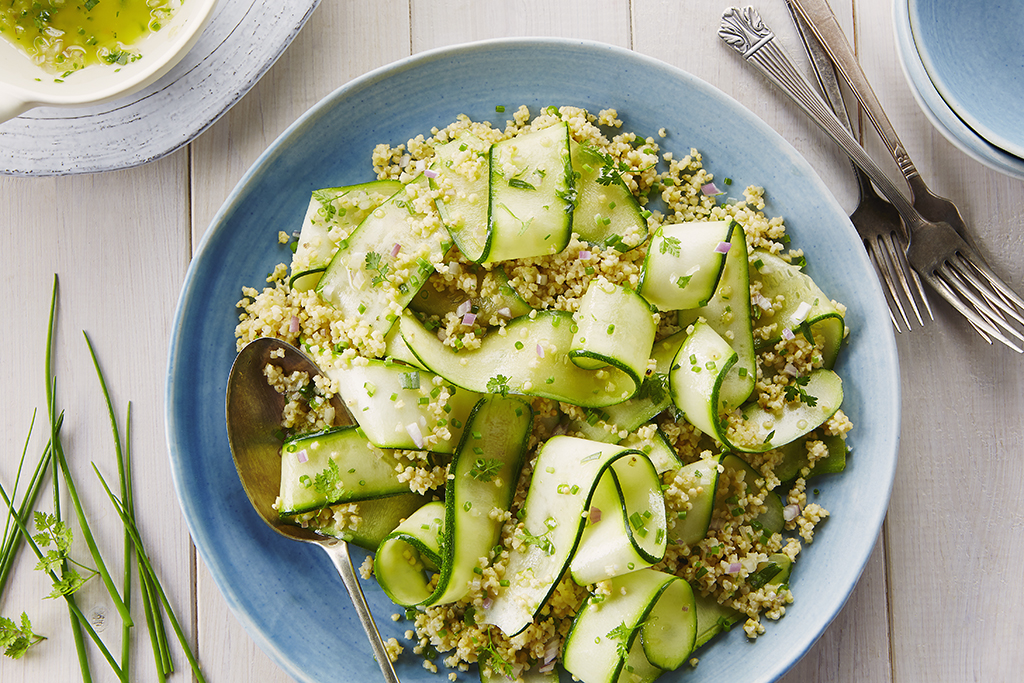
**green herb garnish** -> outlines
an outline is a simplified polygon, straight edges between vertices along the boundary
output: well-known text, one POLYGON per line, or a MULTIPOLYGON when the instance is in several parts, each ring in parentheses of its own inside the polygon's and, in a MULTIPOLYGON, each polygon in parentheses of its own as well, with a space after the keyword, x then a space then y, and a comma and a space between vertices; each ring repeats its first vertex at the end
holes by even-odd
POLYGON ((680 256, 681 250, 681 242, 679 238, 673 237, 663 237, 662 241, 659 246, 659 252, 662 254, 668 254, 676 257, 680 256))
POLYGON ((491 458, 486 459, 482 458, 477 458, 474 462, 474 464, 469 473, 474 479, 485 482, 492 481, 501 470, 503 463, 499 460, 491 458))

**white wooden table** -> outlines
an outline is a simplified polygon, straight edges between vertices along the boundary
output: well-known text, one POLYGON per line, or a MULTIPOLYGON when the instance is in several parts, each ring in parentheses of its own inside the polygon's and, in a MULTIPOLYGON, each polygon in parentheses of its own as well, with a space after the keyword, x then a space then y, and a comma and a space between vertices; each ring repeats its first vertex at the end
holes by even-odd
MULTIPOLYGON (((157 162, 128 171, 47 179, 0 178, 0 258, 5 294, 0 302, 7 341, 0 365, 2 454, 0 479, 9 488, 34 408, 39 411, 30 459, 38 453, 45 432, 44 343, 52 276, 60 276, 60 299, 55 347, 58 403, 65 410, 64 441, 98 540, 112 566, 120 565, 121 528, 94 479, 90 461, 114 477, 114 457, 104 405, 81 332, 86 330, 97 348, 119 414, 131 400, 137 512, 158 571, 212 683, 290 680, 248 638, 228 609, 193 547, 173 490, 164 437, 164 375, 171 320, 190 256, 216 211, 245 170, 288 124, 332 90, 366 71, 428 48, 494 37, 536 35, 592 39, 630 48, 683 68, 729 93, 769 123, 808 157, 844 206, 852 210, 855 197, 852 175, 836 147, 716 37, 720 17, 729 0, 475 0, 324 0, 291 48, 244 99, 191 145, 157 162)), ((900 459, 888 518, 872 559, 846 608, 784 681, 1017 681, 1024 666, 1024 585, 1021 568, 1024 558, 1024 358, 999 346, 988 346, 944 305, 936 303, 936 322, 898 339, 904 394, 900 459)), ((970 160, 934 131, 913 101, 895 52, 889 0, 832 0, 886 109, 926 180, 960 207, 982 251, 1019 291, 1024 283, 1024 183, 1001 176, 970 160)), ((80 678, 64 604, 43 599, 50 587, 24 552, 0 612, 14 618, 25 609, 48 640, 20 661, 0 661, 0 683, 76 681, 80 678)), ((78 595, 84 610, 117 648, 120 627, 98 580, 78 595)), ((796 53, 799 48, 781 0, 760 0, 759 9, 796 53)), ((154 681, 147 638, 141 630, 135 638, 135 681, 154 681)), ((92 657, 95 681, 115 680, 95 652, 92 657)), ((187 665, 179 655, 174 680, 192 680, 187 665)), ((868 134, 868 148, 882 161, 885 150, 868 134)))

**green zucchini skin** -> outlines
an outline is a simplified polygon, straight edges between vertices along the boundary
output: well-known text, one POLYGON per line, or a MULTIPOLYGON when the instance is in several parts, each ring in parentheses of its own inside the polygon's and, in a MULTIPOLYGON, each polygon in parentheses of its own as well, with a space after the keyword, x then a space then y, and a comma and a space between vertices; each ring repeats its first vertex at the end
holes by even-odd
POLYGON ((444 501, 431 502, 429 511, 416 513, 383 539, 378 547, 375 568, 379 585, 395 603, 406 607, 452 603, 462 599, 468 592, 480 557, 487 557, 500 538, 502 520, 491 515, 493 510, 506 511, 510 508, 522 466, 533 418, 531 406, 518 398, 497 396, 482 397, 474 407, 450 467, 451 474, 446 483, 444 501), (426 575, 431 571, 439 573, 436 585, 431 589, 426 575))
POLYGON ((357 427, 350 425, 290 439, 282 446, 281 481, 278 510, 280 515, 289 516, 318 509, 338 503, 359 501, 390 496, 408 491, 408 485, 398 480, 395 471, 396 460, 390 452, 373 447, 357 427))
POLYGON ((676 576, 647 568, 612 578, 609 596, 590 595, 577 615, 563 648, 563 665, 573 676, 588 683, 614 683, 624 680, 652 681, 665 670, 677 668, 688 658, 695 645, 698 626, 694 594, 689 584, 676 576))
POLYGON ((314 289, 340 245, 367 216, 382 203, 402 189, 400 181, 382 180, 361 184, 316 190, 312 194, 295 247, 291 263, 289 284, 296 290, 314 289))
POLYGON ((576 197, 575 179, 569 147, 569 129, 567 124, 560 122, 547 128, 504 140, 491 146, 490 161, 487 247, 479 262, 488 263, 560 253, 570 242, 576 197))

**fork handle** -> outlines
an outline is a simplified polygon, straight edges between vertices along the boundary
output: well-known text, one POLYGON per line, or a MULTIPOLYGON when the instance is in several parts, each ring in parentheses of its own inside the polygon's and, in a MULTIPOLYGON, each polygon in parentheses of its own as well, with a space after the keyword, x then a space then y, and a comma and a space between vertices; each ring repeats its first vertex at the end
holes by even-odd
POLYGON ((911 233, 925 222, 910 202, 871 158, 836 116, 827 104, 776 43, 774 33, 763 23, 755 8, 749 7, 742 9, 730 8, 725 11, 719 35, 722 40, 739 52, 764 75, 788 95, 816 122, 871 179, 886 198, 896 207, 911 233))
POLYGON ((790 0, 795 9, 806 22, 821 44, 861 105, 908 183, 915 194, 924 185, 920 183, 920 175, 898 137, 860 66, 853 49, 826 0, 790 0))
POLYGON ((968 243, 972 241, 960 212, 948 199, 936 195, 926 184, 907 153, 872 89, 845 34, 826 0, 788 0, 819 41, 833 63, 862 106, 909 186, 913 205, 920 214, 930 221, 948 222, 968 243))

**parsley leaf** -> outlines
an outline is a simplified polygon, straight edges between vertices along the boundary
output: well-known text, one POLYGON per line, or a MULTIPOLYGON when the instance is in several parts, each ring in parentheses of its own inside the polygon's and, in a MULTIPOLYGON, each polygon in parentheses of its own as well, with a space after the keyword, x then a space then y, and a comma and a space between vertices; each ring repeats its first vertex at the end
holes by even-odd
POLYGON ((659 250, 661 254, 669 254, 676 257, 680 256, 681 250, 681 243, 679 238, 673 237, 663 237, 663 239, 659 246, 659 250))
POLYGON ((685 288, 689 283, 693 275, 680 276, 676 281, 677 286, 681 289, 685 288))
POLYGON ((33 632, 31 623, 26 613, 21 614, 20 624, 9 618, 0 617, 0 646, 4 651, 4 655, 16 659, 20 659, 32 645, 45 640, 44 636, 37 635, 33 632))
POLYGON ((786 386, 784 390, 785 399, 790 402, 797 401, 804 403, 811 408, 817 406, 817 397, 808 394, 804 388, 809 382, 809 376, 803 376, 795 379, 793 384, 786 386))
POLYGON ((69 557, 73 536, 71 529, 54 515, 36 511, 33 517, 34 524, 38 532, 32 538, 40 548, 47 548, 46 552, 36 564, 35 569, 59 576, 53 584, 51 593, 46 597, 57 598, 74 593, 90 578, 95 575, 96 571, 77 562, 69 557), (65 562, 70 562, 89 571, 88 576, 83 577, 75 568, 66 566, 65 562))
POLYGON ((626 626, 624 621, 607 633, 606 636, 616 642, 616 651, 619 656, 625 658, 628 654, 628 640, 633 630, 626 626))
POLYGON ((338 212, 331 195, 322 190, 317 190, 312 192, 312 197, 321 205, 317 212, 326 221, 330 221, 336 216, 338 212))
POLYGON ((498 394, 505 396, 508 394, 509 390, 508 382, 509 378, 503 375, 499 374, 487 380, 486 388, 488 392, 498 394))
POLYGON ((315 490, 329 500, 340 490, 342 484, 339 466, 332 457, 328 462, 328 466, 314 477, 313 484, 315 490))
POLYGON ((482 458, 477 458, 469 473, 473 478, 483 482, 491 482, 497 474, 501 470, 503 463, 499 460, 491 458, 486 459, 482 458))
POLYGON ((389 265, 382 263, 382 255, 376 252, 370 251, 366 255, 364 260, 366 271, 376 272, 371 281, 371 286, 377 287, 388 280, 389 265))
POLYGON ((484 649, 485 659, 486 663, 494 673, 500 674, 506 678, 511 679, 515 679, 515 672, 511 663, 503 657, 494 644, 490 634, 490 630, 488 630, 488 642, 484 649))

